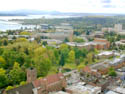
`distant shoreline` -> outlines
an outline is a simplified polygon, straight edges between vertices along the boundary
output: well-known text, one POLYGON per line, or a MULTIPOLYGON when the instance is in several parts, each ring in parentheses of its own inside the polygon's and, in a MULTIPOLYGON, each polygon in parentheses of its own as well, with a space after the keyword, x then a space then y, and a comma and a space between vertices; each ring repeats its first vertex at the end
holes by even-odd
POLYGON ((0 14, 0 16, 26 16, 28 15, 22 14, 0 14))

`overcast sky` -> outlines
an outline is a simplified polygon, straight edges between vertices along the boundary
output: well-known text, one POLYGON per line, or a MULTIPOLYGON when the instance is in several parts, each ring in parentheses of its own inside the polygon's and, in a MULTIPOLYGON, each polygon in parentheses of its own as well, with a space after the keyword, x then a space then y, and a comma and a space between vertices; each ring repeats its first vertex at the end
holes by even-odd
POLYGON ((76 12, 93 13, 125 13, 125 0, 1 0, 0 3, 0 11, 10 10, 27 9, 41 10, 52 11, 70 12, 76 12))

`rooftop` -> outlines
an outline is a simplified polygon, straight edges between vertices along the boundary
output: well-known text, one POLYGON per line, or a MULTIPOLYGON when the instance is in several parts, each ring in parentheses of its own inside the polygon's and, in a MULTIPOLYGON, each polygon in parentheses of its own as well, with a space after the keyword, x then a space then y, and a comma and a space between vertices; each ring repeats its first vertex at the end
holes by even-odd
POLYGON ((81 83, 78 83, 76 84, 66 88, 68 90, 70 90, 74 92, 74 93, 81 94, 87 94, 85 93, 90 94, 94 94, 101 91, 101 87, 97 87, 89 85, 84 85, 86 86, 79 84, 81 83))

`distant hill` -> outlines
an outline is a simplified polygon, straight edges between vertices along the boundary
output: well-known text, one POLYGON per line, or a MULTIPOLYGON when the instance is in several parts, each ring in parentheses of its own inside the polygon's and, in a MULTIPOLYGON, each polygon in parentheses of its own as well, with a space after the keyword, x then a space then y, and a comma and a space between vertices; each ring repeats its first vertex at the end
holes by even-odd
POLYGON ((46 11, 32 10, 16 10, 14 11, 0 11, 0 16, 20 16, 33 15, 40 15, 47 14, 56 15, 61 13, 62 12, 54 11, 46 11))
POLYGON ((105 16, 112 16, 121 15, 119 14, 113 14, 99 13, 76 13, 68 12, 70 13, 65 12, 53 11, 48 11, 34 10, 28 10, 22 9, 22 10, 8 11, 0 11, 0 16, 20 16, 33 15, 48 15, 46 14, 51 15, 62 15, 75 16, 98 16, 96 15, 105 16))

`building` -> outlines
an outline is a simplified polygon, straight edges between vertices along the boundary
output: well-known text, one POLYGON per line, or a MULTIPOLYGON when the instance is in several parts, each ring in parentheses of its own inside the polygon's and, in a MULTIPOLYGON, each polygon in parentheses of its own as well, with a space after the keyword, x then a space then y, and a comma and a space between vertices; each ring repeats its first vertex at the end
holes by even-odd
POLYGON ((32 90, 34 88, 32 83, 30 83, 22 86, 20 86, 19 87, 6 91, 7 92, 3 94, 34 94, 32 90))
POLYGON ((48 29, 53 29, 54 27, 48 24, 41 24, 40 26, 39 24, 39 29, 43 31, 50 30, 48 29))
POLYGON ((115 24, 114 29, 115 32, 122 32, 122 24, 115 24))
POLYGON ((93 40, 95 41, 82 43, 71 42, 67 42, 66 44, 73 47, 84 48, 86 48, 88 50, 95 49, 100 50, 104 50, 109 48, 110 46, 110 41, 109 43, 106 39, 96 38, 93 40))
POLYGON ((66 91, 71 94, 100 94, 101 92, 101 87, 94 86, 90 85, 85 85, 81 83, 77 83, 77 84, 72 85, 66 88, 66 91))
POLYGON ((48 94, 71 94, 66 92, 60 91, 58 92, 52 92, 48 94))
POLYGON ((72 41, 73 35, 73 28, 71 26, 63 24, 63 25, 56 26, 54 27, 55 31, 56 32, 42 33, 37 33, 34 35, 32 36, 35 37, 44 37, 48 38, 53 39, 64 41, 66 38, 70 40, 68 41, 72 41))
POLYGON ((106 45, 107 50, 110 46, 110 42, 105 39, 100 38, 96 38, 95 37, 94 42, 99 42, 107 44, 106 45))
POLYGON ((104 59, 112 57, 116 54, 114 52, 110 51, 104 51, 95 56, 99 59, 103 59, 106 58, 104 59))
POLYGON ((113 28, 109 27, 107 28, 103 27, 105 28, 102 28, 102 32, 109 31, 107 32, 111 32, 111 31, 119 33, 120 32, 125 32, 125 30, 123 30, 122 25, 123 24, 115 24, 113 28))
POLYGON ((66 81, 62 73, 58 73, 60 74, 51 75, 44 78, 33 81, 33 85, 35 88, 33 90, 34 94, 48 94, 50 92, 58 91, 62 90, 66 88, 66 81))
POLYGON ((115 58, 112 60, 106 60, 104 61, 90 66, 90 68, 95 70, 101 74, 103 75, 107 74, 108 71, 110 67, 113 67, 115 69, 121 68, 121 67, 125 66, 125 55, 124 54, 119 57, 121 58, 115 58))
POLYGON ((120 94, 113 91, 109 91, 105 94, 120 94))
POLYGON ((37 74, 36 69, 32 68, 28 68, 30 69, 27 69, 27 80, 28 84, 21 86, 18 87, 7 91, 3 94, 7 94, 5 93, 10 94, 48 94, 50 92, 55 92, 65 90, 67 83, 66 85, 66 81, 63 74, 61 73, 56 74, 47 76, 47 77, 39 79, 35 79, 37 78, 37 74))
POLYGON ((55 45, 58 44, 56 45, 63 43, 63 41, 54 39, 41 39, 41 41, 47 42, 48 45, 55 45))
POLYGON ((117 86, 114 86, 110 87, 110 90, 114 92, 116 92, 116 94, 118 93, 119 94, 125 94, 125 88, 124 88, 117 86))
POLYGON ((15 38, 28 38, 26 39, 30 38, 30 35, 8 35, 8 39, 11 40, 15 38))
POLYGON ((118 46, 122 45, 125 46, 125 39, 123 39, 114 43, 118 46))

